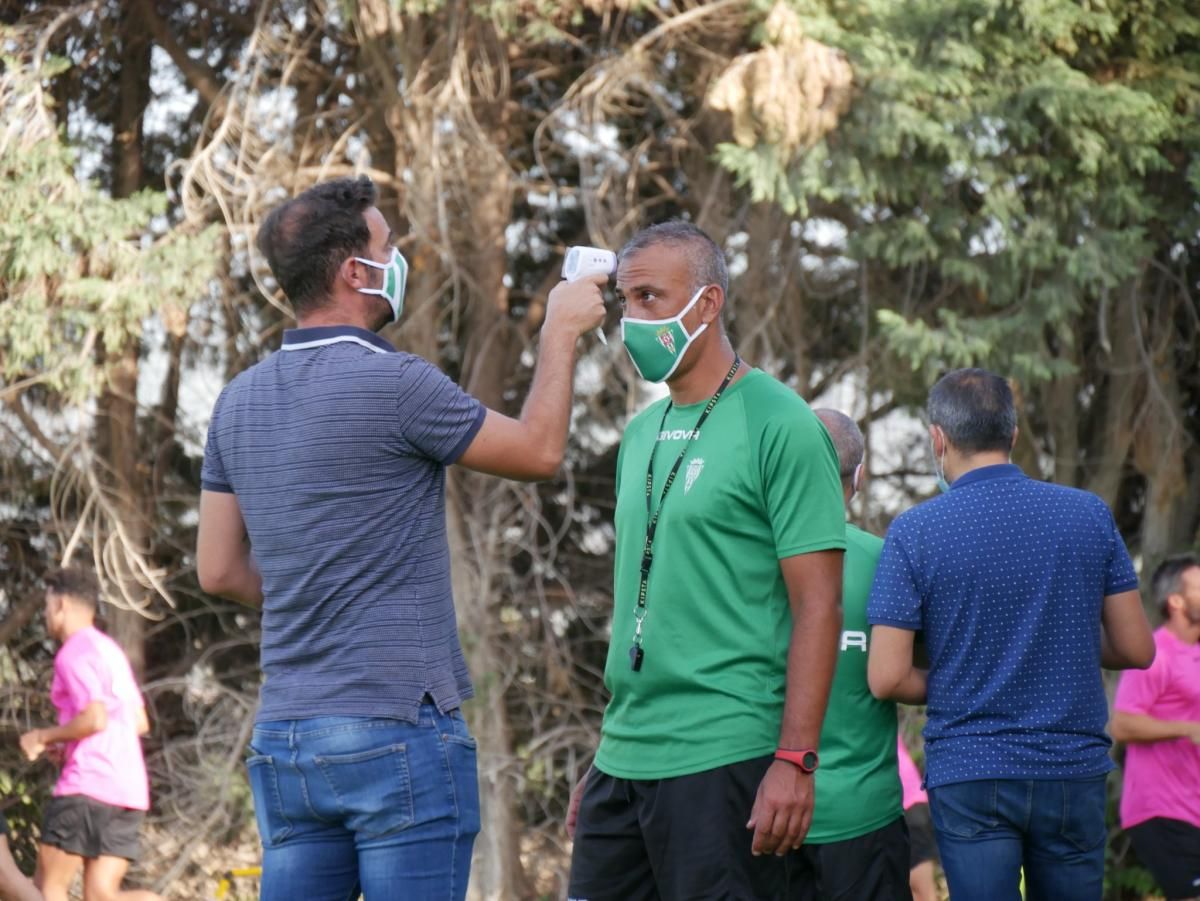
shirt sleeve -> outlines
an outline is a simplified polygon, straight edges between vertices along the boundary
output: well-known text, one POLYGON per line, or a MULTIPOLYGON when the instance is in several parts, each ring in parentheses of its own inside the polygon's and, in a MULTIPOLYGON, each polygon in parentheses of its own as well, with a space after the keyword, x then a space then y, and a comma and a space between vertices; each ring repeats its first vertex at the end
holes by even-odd
POLYGON ((1168 677, 1167 666, 1160 652, 1152 666, 1146 670, 1126 670, 1122 672, 1114 701, 1114 709, 1127 713, 1153 716, 1156 703, 1168 686, 1168 677))
POLYGON ((68 660, 56 664, 56 676, 61 690, 65 693, 71 704, 71 708, 77 716, 89 703, 98 702, 104 703, 107 710, 110 694, 108 677, 98 660, 93 655, 74 655, 68 660))
POLYGON ((916 631, 923 629, 922 598, 914 567, 904 546, 900 521, 896 520, 889 529, 876 571, 868 602, 868 621, 873 625, 883 625, 916 631))
POLYGON ((217 440, 219 429, 219 414, 222 398, 218 398, 213 410, 208 429, 201 473, 201 484, 203 490, 227 493, 233 493, 233 489, 227 477, 221 458, 217 440))
POLYGON ((1112 547, 1106 577, 1105 597, 1138 588, 1138 578, 1126 546, 1110 511, 1105 507, 1107 522, 1112 534, 1112 547))
POLYGON ((403 368, 397 409, 400 434, 404 441, 418 452, 445 465, 455 463, 466 450, 482 426, 487 410, 483 404, 463 390, 436 367, 419 357, 409 357, 407 366, 403 368))
POLYGON ((844 503, 836 455, 827 432, 805 404, 800 415, 774 416, 764 424, 760 440, 760 466, 765 505, 774 536, 777 559, 823 550, 842 550, 846 548, 844 503))

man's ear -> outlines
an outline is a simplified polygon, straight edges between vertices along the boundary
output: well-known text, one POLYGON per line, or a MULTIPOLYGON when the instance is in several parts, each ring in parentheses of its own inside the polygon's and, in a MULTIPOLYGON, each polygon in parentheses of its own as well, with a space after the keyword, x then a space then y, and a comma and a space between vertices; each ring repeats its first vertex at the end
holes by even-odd
POLYGON ((709 324, 719 319, 725 302, 725 294, 719 285, 707 285, 704 290, 699 302, 701 322, 709 324))
POLYGON ((931 424, 928 428, 928 432, 935 457, 939 457, 943 454, 945 445, 945 437, 944 432, 938 426, 931 424), (939 449, 939 441, 943 445, 939 449))
POLYGON ((357 260, 351 255, 345 259, 339 267, 337 277, 343 280, 353 290, 372 287, 370 283, 369 268, 357 260))

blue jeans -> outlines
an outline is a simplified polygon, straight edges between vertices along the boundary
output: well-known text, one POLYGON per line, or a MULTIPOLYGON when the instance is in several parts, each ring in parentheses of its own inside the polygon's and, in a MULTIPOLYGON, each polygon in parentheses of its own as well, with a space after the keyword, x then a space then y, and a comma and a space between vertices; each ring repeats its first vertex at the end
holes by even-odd
POLYGON ((1105 776, 1076 780, 991 780, 957 783, 929 789, 930 808, 939 849, 951 896, 956 901, 1020 901, 1019 882, 1023 865, 1027 901, 1098 901, 1102 897, 1107 829, 1105 820, 1106 782, 1105 776))
POLYGON ((330 716, 258 724, 253 732, 247 766, 264 854, 260 901, 353 901, 361 892, 368 901, 448 901, 465 898, 473 844, 480 825, 475 744, 459 711, 441 715, 432 704, 423 704, 416 724, 390 719, 330 716))

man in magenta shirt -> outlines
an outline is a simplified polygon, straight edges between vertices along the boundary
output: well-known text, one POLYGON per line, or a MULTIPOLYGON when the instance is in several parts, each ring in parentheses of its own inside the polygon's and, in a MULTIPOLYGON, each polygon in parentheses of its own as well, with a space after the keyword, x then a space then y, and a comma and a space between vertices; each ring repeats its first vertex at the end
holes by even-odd
POLYGON ((1185 555, 1166 560, 1155 572, 1151 585, 1166 622, 1154 634, 1158 655, 1146 671, 1127 671, 1122 675, 1115 700, 1111 731, 1114 738, 1127 744, 1120 822, 1130 835, 1136 853, 1170 899, 1200 899, 1200 557, 1185 555))
POLYGON ((120 891, 120 886, 130 861, 137 857, 139 825, 149 805, 148 782, 139 736, 149 731, 145 707, 127 658, 118 645, 93 625, 100 594, 93 574, 79 569, 65 569, 47 576, 45 616, 48 634, 62 643, 55 660, 51 699, 58 713, 58 727, 27 731, 19 741, 26 756, 32 761, 52 746, 60 746, 63 765, 50 802, 46 806, 40 844, 36 882, 47 901, 66 901, 76 873, 84 867, 84 898, 123 899, 127 901, 161 901, 158 895, 145 891, 120 891))

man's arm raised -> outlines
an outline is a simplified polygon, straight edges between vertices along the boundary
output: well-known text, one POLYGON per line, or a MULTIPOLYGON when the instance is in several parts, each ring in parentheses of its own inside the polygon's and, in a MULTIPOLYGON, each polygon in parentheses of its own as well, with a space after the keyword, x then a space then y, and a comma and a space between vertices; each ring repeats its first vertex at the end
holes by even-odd
POLYGON ((457 462, 472 470, 518 480, 536 480, 552 478, 558 471, 564 455, 572 407, 576 344, 579 337, 598 326, 605 316, 602 288, 608 276, 594 276, 574 282, 560 282, 550 293, 545 321, 540 332, 540 348, 532 386, 518 420, 489 409, 480 430, 457 462))

